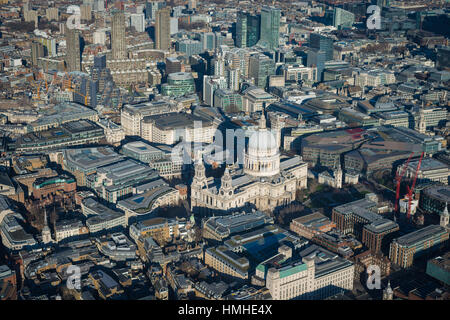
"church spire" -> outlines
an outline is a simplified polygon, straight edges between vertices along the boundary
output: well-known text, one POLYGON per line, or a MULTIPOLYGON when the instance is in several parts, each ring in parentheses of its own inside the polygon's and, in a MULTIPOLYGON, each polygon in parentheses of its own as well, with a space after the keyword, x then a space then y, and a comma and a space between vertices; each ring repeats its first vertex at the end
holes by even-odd
POLYGON ((444 215, 449 216, 448 207, 448 203, 446 202, 443 213, 441 214, 444 215))
POLYGON ((446 201, 444 209, 440 216, 440 225, 443 227, 447 227, 449 224, 450 216, 448 210, 448 204, 446 201))
POLYGON ((261 117, 259 121, 259 128, 262 129, 266 129, 266 120, 264 112, 264 109, 263 109, 261 117))

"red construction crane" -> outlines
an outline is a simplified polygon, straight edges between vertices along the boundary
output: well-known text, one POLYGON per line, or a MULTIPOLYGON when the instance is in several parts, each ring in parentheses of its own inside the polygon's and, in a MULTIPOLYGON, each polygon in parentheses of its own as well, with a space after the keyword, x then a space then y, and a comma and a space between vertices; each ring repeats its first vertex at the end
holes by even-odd
POLYGON ((410 189, 408 185, 407 187, 408 193, 408 213, 407 217, 409 220, 411 213, 411 206, 412 198, 415 187, 416 181, 418 175, 419 169, 420 171, 421 163, 423 158, 424 152, 422 152, 418 163, 413 181, 411 188, 410 189))
POLYGON ((401 181, 405 173, 411 159, 414 154, 414 152, 412 152, 407 160, 404 164, 401 170, 397 170, 396 174, 395 181, 397 181, 396 189, 395 208, 394 214, 398 212, 399 197, 400 193, 400 189, 401 181), (400 171, 400 175, 399 173, 400 171))

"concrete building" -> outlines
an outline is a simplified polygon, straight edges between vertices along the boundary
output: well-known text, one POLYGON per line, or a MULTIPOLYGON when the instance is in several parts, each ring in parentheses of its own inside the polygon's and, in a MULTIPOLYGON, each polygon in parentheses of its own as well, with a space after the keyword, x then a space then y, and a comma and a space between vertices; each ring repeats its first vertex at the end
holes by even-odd
POLYGON ((170 36, 170 7, 164 7, 156 12, 155 33, 155 48, 161 50, 169 50, 171 45, 170 36))
POLYGON ((75 29, 68 29, 66 32, 66 47, 67 45, 66 59, 67 71, 81 71, 81 55, 82 57, 81 47, 80 32, 75 29))
POLYGON ((195 142, 212 143, 217 126, 214 122, 195 115, 183 113, 168 113, 168 114, 149 116, 144 118, 141 124, 141 137, 150 142, 171 145, 175 144, 181 140, 185 142, 195 142))
POLYGON ((112 17, 111 28, 111 43, 112 59, 116 60, 119 59, 125 59, 128 57, 127 54, 125 34, 125 16, 122 10, 114 13, 112 17))
POLYGON ((125 135, 134 136, 141 136, 141 122, 145 116, 163 114, 178 111, 177 108, 172 106, 168 103, 164 101, 156 101, 152 102, 147 102, 135 104, 125 104, 121 111, 121 125, 124 130, 125 135))
POLYGON ((121 152, 125 155, 132 158, 148 164, 151 167, 158 171, 159 175, 162 177, 170 179, 174 177, 181 177, 183 167, 183 163, 181 157, 179 160, 173 159, 172 154, 172 150, 169 146, 169 148, 162 149, 152 146, 141 141, 131 142, 123 146, 121 152))
POLYGON ((278 100, 276 97, 260 88, 250 87, 243 92, 243 109, 246 113, 250 113, 260 111, 263 109, 263 105, 267 106, 274 102, 278 100))
MULTIPOLYGON (((428 182, 433 181, 442 183, 448 185, 450 173, 450 169, 448 165, 437 160, 433 158, 424 158, 421 163, 419 171, 417 172, 418 161, 410 161, 406 170, 404 177, 408 179, 413 179, 417 175, 417 182, 428 182)), ((400 166, 397 168, 397 172, 403 169, 404 166, 400 166)))
POLYGON ((253 78, 256 86, 263 89, 267 87, 269 82, 269 76, 274 75, 275 73, 275 62, 270 58, 264 54, 258 53, 259 54, 254 54, 250 56, 249 61, 248 77, 253 78))

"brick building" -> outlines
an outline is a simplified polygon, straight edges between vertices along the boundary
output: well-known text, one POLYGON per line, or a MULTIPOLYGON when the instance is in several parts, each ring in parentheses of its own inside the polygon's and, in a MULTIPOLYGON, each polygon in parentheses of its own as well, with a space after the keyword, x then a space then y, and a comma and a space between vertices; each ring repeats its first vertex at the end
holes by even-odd
POLYGON ((70 177, 66 175, 59 175, 61 176, 47 178, 47 177, 38 178, 33 184, 32 189, 32 194, 35 199, 42 199, 50 195, 54 195, 58 192, 68 193, 76 191, 76 183, 75 179, 70 177))

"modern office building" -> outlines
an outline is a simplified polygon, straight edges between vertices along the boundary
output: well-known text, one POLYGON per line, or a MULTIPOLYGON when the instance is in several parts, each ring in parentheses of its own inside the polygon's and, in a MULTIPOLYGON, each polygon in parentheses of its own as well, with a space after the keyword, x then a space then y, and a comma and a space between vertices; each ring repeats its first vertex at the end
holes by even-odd
POLYGON ((222 110, 226 112, 239 112, 243 110, 243 96, 238 93, 234 92, 230 90, 222 89, 217 89, 214 93, 214 101, 213 106, 222 110))
POLYGON ((263 105, 269 106, 270 104, 275 102, 278 100, 277 97, 267 92, 261 88, 255 87, 252 86, 246 89, 243 93, 243 111, 247 113, 257 112, 263 110, 263 105))
POLYGON ((92 148, 70 149, 65 149, 63 153, 63 169, 69 172, 75 176, 78 186, 86 186, 86 176, 96 173, 97 169, 104 166, 121 161, 123 157, 115 152, 111 147, 94 147, 92 148))
POLYGON ((341 8, 335 7, 333 13, 333 26, 339 29, 346 29, 351 28, 355 21, 355 15, 351 12, 345 10, 341 8))
POLYGON ((124 213, 110 209, 96 200, 95 198, 90 197, 82 200, 81 205, 82 210, 83 214, 87 217, 86 225, 92 235, 93 234, 111 229, 115 229, 119 227, 126 227, 128 223, 126 216, 124 213))
POLYGON ((190 39, 184 39, 186 40, 181 40, 176 42, 176 47, 177 51, 185 53, 189 57, 203 52, 205 51, 203 47, 203 45, 201 41, 194 40, 190 39))
POLYGON ((446 205, 450 203, 450 186, 435 185, 424 189, 420 194, 420 208, 427 212, 431 213, 440 214, 444 211, 446 205))
POLYGON ((167 79, 167 83, 163 84, 161 87, 161 93, 166 96, 173 96, 177 97, 182 96, 187 94, 191 94, 195 92, 195 86, 194 79, 191 73, 185 72, 179 72, 173 73, 168 75, 167 79))
POLYGON ((176 206, 179 201, 179 191, 171 187, 161 179, 159 179, 137 187, 136 190, 137 194, 131 197, 121 200, 117 203, 117 208, 118 208, 124 211, 128 219, 135 216, 154 215, 159 208, 167 206, 176 206))
POLYGON ((395 232, 399 230, 398 224, 377 214, 378 208, 376 200, 372 199, 372 195, 368 194, 365 199, 358 200, 333 208, 332 213, 332 221, 336 223, 336 227, 344 234, 351 234, 362 241, 369 249, 375 252, 385 249, 395 232))
POLYGON ((329 219, 325 216, 318 212, 310 214, 292 220, 290 224, 290 230, 303 237, 307 239, 311 239, 315 236, 332 230, 332 229, 336 228, 336 224, 329 219))
POLYGON ((202 44, 202 46, 203 50, 207 51, 211 51, 215 49, 216 47, 216 37, 215 33, 211 32, 200 33, 200 41, 202 44))
MULTIPOLYGON (((404 178, 412 179, 416 177, 418 183, 423 182, 428 182, 432 181, 439 182, 443 184, 448 185, 450 173, 450 169, 448 165, 433 158, 423 158, 419 170, 417 170, 418 166, 418 160, 414 161, 410 161, 406 169, 404 178)), ((397 172, 400 172, 404 166, 400 166, 397 168, 397 172)))
POLYGON ((157 179, 159 178, 157 171, 144 164, 130 159, 126 160, 98 168, 95 174, 89 175, 86 180, 87 181, 86 186, 94 190, 100 198, 102 198, 111 203, 116 203, 120 200, 137 193, 137 187, 157 179))
POLYGON ((212 106, 214 105, 214 94, 216 90, 221 89, 226 89, 227 87, 227 81, 225 77, 213 76, 206 76, 206 74, 203 78, 203 100, 207 105, 212 106))
POLYGON ((261 10, 260 38, 258 43, 262 46, 272 50, 279 47, 279 33, 281 14, 281 9, 267 6, 264 6, 261 10))
POLYGON ((253 212, 249 212, 235 213, 230 215, 224 216, 211 217, 206 220, 203 225, 203 237, 220 241, 224 240, 232 235, 258 228, 267 224, 273 224, 274 222, 273 218, 260 211, 253 212))
POLYGON ((410 267, 413 263, 415 258, 429 252, 436 250, 445 245, 449 238, 449 232, 444 227, 437 225, 431 225, 405 235, 393 240, 390 246, 389 259, 395 264, 405 268, 410 267))
POLYGON ((247 47, 247 27, 248 21, 247 16, 248 18, 248 13, 240 11, 237 13, 236 32, 235 47, 243 48, 247 47))
POLYGON ((165 7, 160 9, 156 12, 155 33, 155 48, 161 50, 169 50, 171 45, 170 36, 170 7, 165 7))
POLYGON ((112 59, 117 60, 126 59, 127 57, 126 41, 125 36, 125 16, 122 11, 118 11, 113 14, 112 18, 111 33, 111 41, 112 59))
POLYGON ((269 76, 275 74, 275 63, 272 59, 267 56, 263 54, 258 53, 250 56, 249 61, 249 66, 248 77, 253 78, 256 86, 263 89, 267 87, 269 82, 269 76))
POLYGON ((157 170, 162 177, 167 178, 180 177, 182 173, 183 163, 181 157, 178 161, 171 156, 171 148, 168 150, 158 148, 150 145, 141 141, 137 141, 135 142, 131 142, 124 145, 120 152, 129 157, 140 161, 149 164, 149 166, 157 170))
POLYGON ((82 54, 81 49, 81 43, 80 34, 79 30, 75 29, 68 29, 66 32, 66 47, 67 45, 66 59, 67 71, 81 71, 81 58, 82 54))
POLYGON ((333 42, 334 42, 332 38, 316 33, 311 33, 310 36, 309 41, 311 49, 312 48, 317 50, 315 51, 324 51, 325 53, 325 61, 333 60, 333 42))
POLYGON ((27 249, 35 247, 37 243, 33 236, 25 231, 19 222, 24 219, 20 215, 16 214, 7 214, 0 223, 0 230, 1 238, 3 246, 9 250, 14 251, 18 251, 23 249, 27 249))
POLYGON ((312 48, 312 49, 308 50, 307 57, 307 67, 311 68, 315 68, 316 72, 315 72, 312 80, 315 82, 319 82, 322 81, 323 73, 324 68, 325 70, 326 53, 325 51, 312 48))
POLYGON ((399 229, 399 225, 391 220, 381 218, 383 219, 378 219, 364 226, 362 234, 362 241, 368 248, 370 250, 376 253, 384 251, 389 247, 390 242, 396 233, 399 229))
POLYGON ((147 1, 145 4, 145 11, 146 19, 155 20, 156 18, 156 12, 166 6, 166 2, 164 1, 147 1))
POLYGON ((252 47, 256 45, 260 39, 261 20, 261 16, 259 15, 255 15, 247 14, 247 34, 246 43, 247 47, 252 47))
POLYGON ((181 71, 182 64, 180 60, 175 57, 167 57, 165 63, 166 65, 165 70, 166 74, 176 73, 181 71))
POLYGON ((23 135, 16 140, 15 147, 16 152, 28 152, 47 151, 53 149, 61 149, 65 147, 78 145, 98 143, 105 138, 104 133, 102 128, 92 121, 83 119, 81 120, 63 123, 60 127, 52 128, 38 133, 32 132, 23 135))
POLYGON ((445 285, 450 286, 450 252, 448 252, 443 255, 430 259, 427 263, 426 273, 430 276, 444 283, 445 285))

